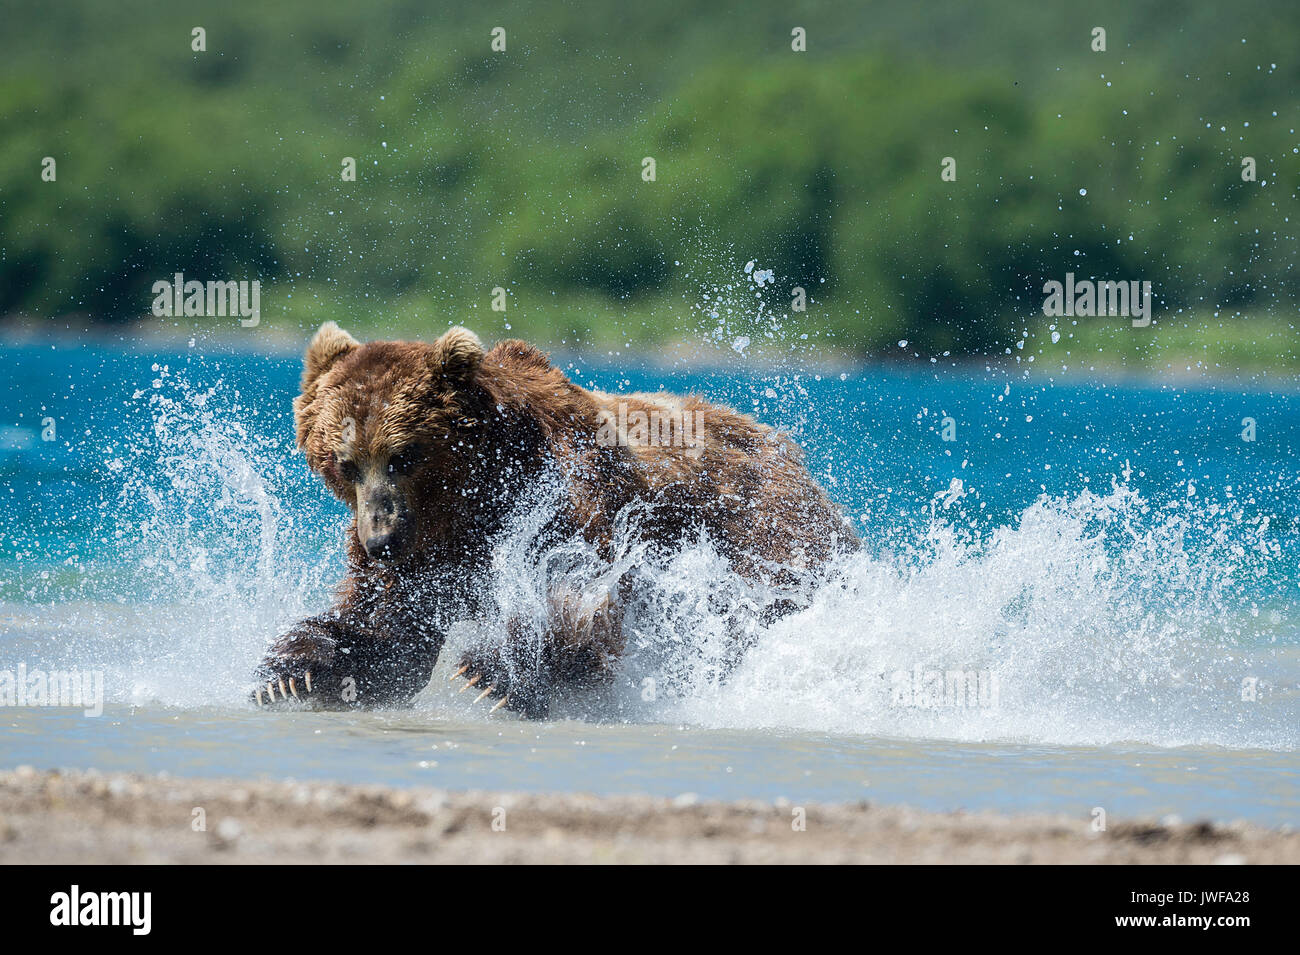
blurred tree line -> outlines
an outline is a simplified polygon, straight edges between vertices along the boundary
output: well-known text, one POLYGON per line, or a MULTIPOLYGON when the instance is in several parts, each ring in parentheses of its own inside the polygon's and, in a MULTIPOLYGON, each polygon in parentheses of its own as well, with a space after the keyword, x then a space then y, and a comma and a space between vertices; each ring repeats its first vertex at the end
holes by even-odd
POLYGON ((777 276, 760 295, 779 312, 799 285, 812 297, 800 326, 843 347, 868 352, 900 339, 960 353, 1003 349, 1041 309, 1043 281, 1076 276, 1153 281, 1156 311, 1295 314, 1300 285, 1296 272, 1300 6, 1259 0, 1194 8, 1175 3, 1028 4, 998 0, 936 6, 899 0, 878 3, 434 4, 412 0, 283 0, 222 6, 141 2, 2 3, 0 14, 0 314, 119 322, 148 317, 152 282, 172 277, 261 279, 268 322, 297 328, 327 317, 371 327, 465 321, 552 341, 662 340, 690 334, 686 315, 713 273, 733 272, 750 259, 777 276), (505 317, 488 309, 495 286, 510 293, 505 317), (791 50, 792 27, 807 30, 807 53, 791 50), (506 52, 489 49, 495 26, 506 29, 506 52), (1093 27, 1106 29, 1106 52, 1091 50, 1093 27), (56 181, 41 180, 43 157, 57 160, 56 181), (206 51, 191 50, 193 27, 206 30, 206 51), (956 181, 941 180, 943 157, 955 159, 956 181), (341 177, 344 157, 356 159, 356 181, 341 177), (642 178, 643 158, 655 158, 655 181, 642 178), (1244 158, 1255 160, 1255 181, 1242 181, 1244 158))

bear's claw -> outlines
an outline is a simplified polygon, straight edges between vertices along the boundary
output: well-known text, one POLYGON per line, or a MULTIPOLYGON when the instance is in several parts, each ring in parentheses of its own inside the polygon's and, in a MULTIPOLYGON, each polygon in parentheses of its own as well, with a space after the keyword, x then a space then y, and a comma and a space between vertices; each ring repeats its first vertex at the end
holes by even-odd
POLYGON ((263 688, 260 684, 255 687, 252 694, 256 705, 260 707, 277 702, 276 687, 278 686, 280 695, 278 701, 287 701, 290 696, 301 702, 304 696, 312 694, 312 678, 311 671, 305 671, 303 676, 304 684, 304 692, 300 695, 296 678, 291 676, 288 680, 287 687, 283 676, 277 676, 274 680, 268 679, 265 685, 266 702, 263 701, 263 688))
MULTIPOLYGON (((471 701, 476 704, 498 691, 496 684, 491 683, 471 701)), ((466 682, 458 689, 457 694, 462 693, 482 680, 483 674, 477 673, 470 677, 466 678, 466 682)), ((509 694, 505 693, 489 710, 489 715, 509 703, 509 694)), ((470 664, 463 664, 450 678, 450 682, 454 682, 472 668, 470 664)))
POLYGON ((481 674, 476 674, 467 680, 465 684, 458 691, 458 693, 462 693, 466 690, 475 685, 481 680, 482 676, 481 674))

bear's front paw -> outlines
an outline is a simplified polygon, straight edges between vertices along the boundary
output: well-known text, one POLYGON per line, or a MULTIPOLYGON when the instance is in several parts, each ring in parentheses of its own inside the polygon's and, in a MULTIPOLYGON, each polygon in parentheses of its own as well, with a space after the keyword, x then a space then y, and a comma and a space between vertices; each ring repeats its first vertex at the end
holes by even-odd
POLYGON ((338 642, 309 628, 289 632, 270 648, 255 674, 256 684, 249 697, 260 706, 286 702, 290 700, 321 702, 331 701, 338 683, 334 668, 338 642))
POLYGON ((462 656, 457 670, 452 674, 451 681, 464 680, 457 693, 462 693, 472 689, 476 690, 475 703, 490 697, 498 700, 489 712, 493 712, 500 707, 509 705, 510 678, 499 648, 478 648, 462 656))
POLYGON ((465 653, 451 679, 453 683, 461 678, 465 681, 457 693, 463 693, 473 688, 476 692, 474 704, 489 698, 497 700, 488 712, 493 712, 504 706, 530 718, 543 718, 548 710, 546 695, 542 692, 540 681, 532 679, 517 666, 511 666, 499 647, 482 647, 465 653))

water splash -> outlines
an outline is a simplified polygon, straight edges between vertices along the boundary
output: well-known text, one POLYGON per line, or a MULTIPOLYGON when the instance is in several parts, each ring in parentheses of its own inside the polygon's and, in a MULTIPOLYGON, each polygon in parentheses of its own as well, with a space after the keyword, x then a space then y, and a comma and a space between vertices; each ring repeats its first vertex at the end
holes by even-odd
MULTIPOLYGON (((772 593, 731 573, 712 542, 701 537, 668 558, 654 560, 629 531, 637 515, 625 514, 614 568, 601 565, 584 545, 532 546, 557 501, 541 493, 498 544, 490 588, 498 612, 542 612, 546 590, 559 573, 608 589, 619 574, 635 575, 637 598, 627 609, 628 652, 613 688, 566 711, 603 719, 974 741, 1009 740, 1085 746, 1121 741, 1295 750, 1300 716, 1293 688, 1300 670, 1294 631, 1294 595, 1271 585, 1292 573, 1278 531, 1254 503, 1190 493, 1157 505, 1118 475, 1108 490, 1041 498, 1001 524, 968 507, 973 484, 899 492, 899 505, 929 516, 922 526, 867 523, 865 550, 841 560, 802 594, 806 608, 763 629, 752 618, 772 593), (997 691, 961 705, 924 696, 931 676, 976 673, 997 691), (752 645, 736 666, 734 620, 742 619, 752 645)), ((97 564, 97 594, 47 590, 51 602, 9 611, 17 639, 4 654, 105 668, 110 700, 146 705, 239 707, 250 669, 277 631, 324 606, 342 567, 343 509, 332 507, 287 440, 268 438, 264 415, 219 378, 202 388, 161 366, 129 412, 140 426, 103 445, 102 466, 114 477, 99 532, 113 547, 97 564)), ((450 707, 429 690, 419 704, 433 718, 450 707)))
POLYGON ((112 496, 101 503, 97 536, 109 546, 77 588, 82 594, 46 594, 62 602, 30 611, 27 632, 47 659, 51 651, 81 667, 104 668, 110 700, 135 704, 224 705, 243 698, 251 670, 271 637, 326 599, 341 562, 342 540, 337 528, 312 528, 313 510, 299 516, 285 501, 302 488, 306 472, 290 445, 261 435, 258 409, 243 405, 237 392, 220 379, 202 388, 192 384, 186 375, 155 364, 151 386, 136 391, 125 413, 135 425, 101 446, 102 469, 111 476, 112 496))
POLYGON ((1187 743, 1294 750, 1299 722, 1295 697, 1285 694, 1300 669, 1295 653, 1278 653, 1253 601, 1240 598, 1236 580, 1263 572, 1277 542, 1241 512, 1158 511, 1130 487, 1118 485, 1107 495, 1084 492, 1073 499, 1043 499, 1028 507, 1015 525, 997 528, 983 540, 965 539, 939 518, 911 553, 862 553, 843 560, 806 610, 771 627, 731 679, 721 685, 693 686, 668 712, 682 721, 728 727, 778 726, 828 732, 978 741, 999 740, 1075 745, 1137 741, 1173 746, 1187 743), (971 693, 925 698, 916 689, 955 673, 993 687, 993 700, 971 693))

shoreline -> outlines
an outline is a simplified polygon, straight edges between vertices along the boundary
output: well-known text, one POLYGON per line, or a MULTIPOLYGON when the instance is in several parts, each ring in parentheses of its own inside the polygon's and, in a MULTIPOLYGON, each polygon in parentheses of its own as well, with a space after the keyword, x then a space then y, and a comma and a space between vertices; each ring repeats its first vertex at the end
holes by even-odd
MULTIPOLYGON (((576 349, 543 345, 556 367, 568 372, 574 364, 605 372, 626 371, 648 374, 785 374, 793 369, 811 375, 856 377, 883 374, 903 377, 935 377, 992 371, 1008 379, 1018 378, 1031 387, 1052 384, 1074 387, 1174 388, 1213 391, 1225 388, 1264 394, 1293 391, 1300 386, 1300 366, 1284 364, 1237 366, 1203 365, 1192 354, 1169 357, 1158 364, 1091 358, 1096 364, 1083 367, 1077 359, 1064 369, 1060 365, 1019 363, 1002 355, 968 354, 943 357, 941 363, 917 352, 910 357, 885 353, 863 355, 841 350, 800 353, 793 362, 790 355, 759 347, 740 360, 725 347, 706 342, 673 338, 654 345, 634 345, 647 353, 631 358, 615 353, 601 354, 602 348, 576 349)), ((232 333, 187 330, 143 331, 131 325, 66 328, 60 331, 29 327, 7 327, 0 321, 0 348, 43 346, 74 348, 84 344, 128 350, 142 346, 184 353, 194 338, 203 337, 211 355, 253 356, 297 361, 311 331, 291 334, 281 329, 254 342, 232 333)))
POLYGON ((583 794, 498 793, 364 785, 183 778, 89 771, 46 771, 22 767, 0 771, 0 863, 116 864, 399 863, 645 863, 1290 864, 1300 863, 1300 831, 1240 823, 1182 822, 1111 818, 1105 831, 1093 832, 1090 820, 1064 816, 924 811, 898 806, 703 801, 687 794, 673 799, 636 796, 601 797, 583 794))

